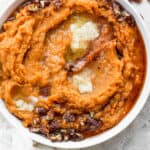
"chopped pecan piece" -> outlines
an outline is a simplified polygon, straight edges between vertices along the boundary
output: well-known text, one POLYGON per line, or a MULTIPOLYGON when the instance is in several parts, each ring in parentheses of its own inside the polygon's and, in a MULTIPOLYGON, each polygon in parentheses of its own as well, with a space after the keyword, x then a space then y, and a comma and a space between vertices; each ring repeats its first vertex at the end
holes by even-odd
POLYGON ((56 120, 54 120, 49 123, 49 127, 51 131, 56 131, 56 130, 61 128, 60 122, 56 120))
POLYGON ((132 14, 130 14, 125 10, 124 9, 120 4, 115 1, 112 1, 112 7, 114 14, 119 22, 123 22, 124 21, 128 23, 129 25, 134 26, 135 24, 135 22, 132 16, 130 15, 132 14))
POLYGON ((48 125, 44 125, 46 126, 42 126, 40 129, 40 133, 41 133, 47 136, 50 132, 50 129, 48 125))
POLYGON ((83 139, 84 138, 82 134, 78 133, 74 133, 74 134, 70 136, 70 139, 73 141, 79 141, 83 139))
POLYGON ((68 122, 74 122, 75 120, 75 115, 68 112, 64 114, 63 119, 67 120, 65 121, 68 122))
POLYGON ((88 130, 93 130, 91 131, 98 129, 96 128, 100 128, 102 125, 102 121, 100 120, 93 119, 91 116, 87 116, 87 119, 85 124, 86 124, 88 130))
POLYGON ((35 110, 36 113, 42 116, 43 116, 47 114, 47 110, 45 108, 41 107, 36 107, 35 110))
POLYGON ((59 142, 63 140, 62 134, 60 133, 53 133, 55 134, 51 134, 48 136, 51 141, 55 142, 58 141, 56 142, 60 141, 59 142))
POLYGON ((40 7, 45 8, 45 7, 50 5, 51 4, 51 0, 40 0, 39 4, 40 2, 40 7))

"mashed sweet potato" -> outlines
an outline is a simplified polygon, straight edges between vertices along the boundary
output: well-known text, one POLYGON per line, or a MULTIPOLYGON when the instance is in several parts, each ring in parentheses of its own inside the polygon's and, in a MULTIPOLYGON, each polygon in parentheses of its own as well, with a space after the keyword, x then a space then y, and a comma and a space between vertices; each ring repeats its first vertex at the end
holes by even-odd
POLYGON ((85 138, 102 132, 116 125, 130 110, 136 101, 140 93, 144 81, 146 64, 145 55, 145 49, 143 41, 135 22, 131 15, 126 11, 117 3, 112 0, 35 0, 28 1, 21 5, 4 24, 1 31, 0 36, 0 94, 10 112, 20 119, 26 127, 29 127, 32 132, 41 133, 53 141, 57 141, 80 140, 85 138))

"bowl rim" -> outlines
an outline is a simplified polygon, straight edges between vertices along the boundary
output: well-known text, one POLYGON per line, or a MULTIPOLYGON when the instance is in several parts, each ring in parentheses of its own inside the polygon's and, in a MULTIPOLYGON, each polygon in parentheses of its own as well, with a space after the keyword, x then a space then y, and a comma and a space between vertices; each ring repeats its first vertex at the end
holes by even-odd
MULTIPOLYGON (((150 38, 149 30, 147 28, 142 18, 137 12, 135 9, 128 1, 124 0, 117 0, 123 7, 133 15, 136 21, 136 22, 144 41, 146 52, 146 62, 147 60, 146 74, 145 81, 140 95, 137 100, 136 104, 134 106, 126 116, 122 119, 120 123, 119 123, 114 127, 106 131, 105 132, 78 142, 57 142, 55 143, 40 135, 33 133, 29 132, 29 130, 25 128, 19 120, 9 112, 5 106, 4 102, 0 99, 0 111, 1 113, 7 121, 15 127, 22 135, 31 139, 32 140, 45 145, 58 148, 64 148, 71 149, 84 148, 96 145, 104 142, 112 138, 128 127, 131 122, 135 119, 142 109, 148 98, 150 91, 149 92, 150 86, 150 50, 149 52, 150 46, 150 42, 147 42, 150 38)), ((0 27, 6 19, 10 14, 20 3, 24 1, 25 0, 19 0, 21 1, 16 0, 12 0, 10 4, 9 2, 8 5, 3 11, 0 15, 0 27)))

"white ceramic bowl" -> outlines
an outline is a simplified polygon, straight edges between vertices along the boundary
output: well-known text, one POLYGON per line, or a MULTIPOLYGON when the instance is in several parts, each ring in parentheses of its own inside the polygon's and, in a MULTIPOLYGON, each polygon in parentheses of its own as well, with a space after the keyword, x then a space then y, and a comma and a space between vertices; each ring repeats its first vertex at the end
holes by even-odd
MULTIPOLYGON (((146 27, 142 18, 141 17, 131 5, 127 0, 118 0, 119 3, 127 10, 133 15, 136 21, 143 38, 145 44, 146 50, 147 64, 147 68, 145 82, 143 89, 136 103, 132 109, 120 123, 111 129, 101 134, 86 139, 82 141, 76 142, 62 142, 54 143, 44 137, 40 135, 29 132, 28 129, 24 128, 21 122, 8 111, 5 106, 2 100, 0 100, 0 111, 7 120, 15 127, 25 136, 35 141, 45 145, 60 148, 65 148, 72 149, 79 148, 83 148, 95 145, 103 142, 113 137, 119 133, 127 127, 136 117, 139 113, 143 107, 148 97, 150 88, 150 44, 149 40, 150 40, 149 32, 146 27)), ((4 8, 4 9, 0 15, 0 27, 1 27, 3 23, 11 13, 20 3, 24 1, 25 0, 8 0, 8 4, 6 8, 4 8)))

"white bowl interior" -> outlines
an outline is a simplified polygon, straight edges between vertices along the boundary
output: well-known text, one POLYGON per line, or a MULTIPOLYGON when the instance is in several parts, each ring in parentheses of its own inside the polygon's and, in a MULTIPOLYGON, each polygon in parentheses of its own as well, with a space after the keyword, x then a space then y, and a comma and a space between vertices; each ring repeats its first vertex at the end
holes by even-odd
MULTIPOLYGON (((149 94, 150 84, 150 53, 149 48, 150 50, 150 44, 148 41, 150 37, 148 33, 149 32, 146 27, 143 20, 142 19, 135 10, 129 3, 128 1, 124 0, 118 0, 119 3, 127 10, 133 15, 136 21, 143 38, 145 44, 146 50, 147 56, 146 54, 147 60, 147 69, 144 87, 135 105, 132 109, 120 123, 111 129, 101 134, 86 139, 82 141, 76 142, 58 142, 54 143, 49 140, 46 138, 40 135, 32 133, 29 132, 28 129, 24 128, 21 122, 8 111, 4 104, 2 100, 0 100, 0 111, 3 115, 13 126, 17 128, 20 133, 29 138, 30 138, 35 141, 45 145, 60 148, 65 148, 72 149, 79 148, 83 148, 98 144, 103 142, 113 137, 119 133, 127 127, 135 118, 141 110, 143 107, 147 99, 149 94)), ((12 2, 8 4, 7 9, 6 7, 0 15, 0 27, 1 27, 3 23, 8 17, 11 13, 20 3, 24 1, 25 0, 12 0, 12 2)))

